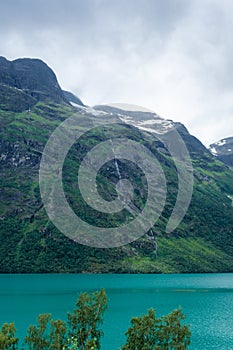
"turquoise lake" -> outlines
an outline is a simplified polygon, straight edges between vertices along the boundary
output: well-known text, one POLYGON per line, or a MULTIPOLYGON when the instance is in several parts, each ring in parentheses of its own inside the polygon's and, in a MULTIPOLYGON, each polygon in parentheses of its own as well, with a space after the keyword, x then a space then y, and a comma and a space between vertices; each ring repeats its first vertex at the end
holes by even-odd
POLYGON ((65 319, 68 311, 72 311, 79 293, 86 291, 93 291, 105 288, 107 293, 109 306, 105 315, 103 329, 105 334, 102 340, 102 350, 117 350, 124 342, 124 333, 129 326, 131 317, 142 315, 151 307, 155 308, 158 316, 167 314, 180 305, 186 317, 186 323, 191 324, 192 338, 192 344, 188 349, 197 350, 233 350, 233 274, 192 274, 170 275, 93 275, 89 274, 85 275, 76 274, 68 275, 59 274, 37 275, 0 275, 0 324, 14 321, 17 329, 17 336, 24 337, 29 324, 35 324, 38 313, 51 312, 54 319, 58 318, 65 319))

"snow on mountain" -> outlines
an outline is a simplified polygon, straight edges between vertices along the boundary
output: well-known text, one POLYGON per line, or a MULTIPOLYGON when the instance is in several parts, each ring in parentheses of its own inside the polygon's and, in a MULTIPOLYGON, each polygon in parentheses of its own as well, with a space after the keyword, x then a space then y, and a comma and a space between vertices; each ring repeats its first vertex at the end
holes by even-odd
POLYGON ((229 137, 227 138, 221 139, 221 140, 217 142, 210 145, 209 148, 210 152, 220 160, 222 161, 228 165, 232 166, 233 164, 233 137, 229 137))
POLYGON ((111 116, 118 117, 121 121, 125 123, 133 126, 144 131, 151 133, 164 133, 176 125, 173 121, 164 119, 159 116, 154 112, 149 109, 139 106, 130 104, 112 103, 111 104, 105 105, 93 106, 94 110, 103 111, 107 113, 111 116))

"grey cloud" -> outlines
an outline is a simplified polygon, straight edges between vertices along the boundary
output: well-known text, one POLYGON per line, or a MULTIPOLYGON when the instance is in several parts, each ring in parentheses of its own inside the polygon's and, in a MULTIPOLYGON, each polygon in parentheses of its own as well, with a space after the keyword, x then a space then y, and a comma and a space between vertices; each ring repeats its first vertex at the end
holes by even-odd
POLYGON ((8 32, 14 30, 18 32, 22 31, 26 36, 42 30, 57 30, 62 31, 68 35, 75 36, 84 42, 90 40, 96 40, 96 42, 106 40, 111 47, 114 43, 114 38, 122 35, 126 32, 132 32, 130 37, 136 37, 141 34, 147 39, 154 35, 161 36, 165 36, 175 28, 176 24, 185 13, 189 7, 185 0, 167 0, 163 1, 143 0, 130 0, 126 1, 106 0, 71 0, 65 1, 49 0, 39 0, 35 1, 27 0, 20 0, 16 1, 10 0, 1 4, 0 26, 2 31, 8 32))
POLYGON ((124 102, 137 103, 153 109, 162 115, 185 123, 192 132, 207 144, 233 133, 232 115, 233 111, 232 101, 233 85, 232 69, 233 61, 233 43, 232 39, 233 25, 233 3, 229 0, 189 0, 69 0, 65 1, 55 0, 11 0, 5 1, 1 0, 0 5, 1 54, 13 59, 19 56, 30 56, 42 58, 55 70, 61 83, 65 88, 73 90, 87 103, 94 104, 104 102, 124 102))

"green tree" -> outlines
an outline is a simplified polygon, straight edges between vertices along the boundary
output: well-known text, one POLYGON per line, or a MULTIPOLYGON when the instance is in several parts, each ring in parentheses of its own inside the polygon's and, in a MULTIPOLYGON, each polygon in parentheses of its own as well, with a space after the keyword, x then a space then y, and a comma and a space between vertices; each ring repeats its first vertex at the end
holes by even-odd
POLYGON ((51 314, 47 313, 46 314, 42 314, 38 316, 38 325, 30 325, 28 331, 27 330, 27 335, 25 339, 25 344, 27 344, 29 349, 30 350, 45 350, 49 349, 50 343, 50 339, 48 332, 48 324, 51 320, 51 314))
POLYGON ((141 317, 136 317, 131 319, 132 326, 127 330, 126 335, 127 336, 125 345, 123 345, 122 350, 186 350, 190 342, 191 333, 189 327, 189 326, 181 324, 185 318, 180 308, 173 311, 168 315, 160 318, 156 318, 155 312, 152 308, 148 311, 148 315, 145 315, 141 317))
POLYGON ((68 313, 69 337, 76 339, 77 343, 77 348, 81 350, 85 350, 94 346, 99 350, 100 348, 100 339, 103 334, 99 327, 103 322, 103 315, 107 307, 107 296, 103 288, 101 291, 88 294, 89 293, 84 293, 80 295, 73 313, 74 314, 68 313))
POLYGON ((49 349, 52 350, 63 350, 65 347, 67 343, 67 331, 66 322, 65 322, 61 320, 52 320, 51 323, 51 329, 49 337, 50 345, 49 349))
MULTIPOLYGON (((100 339, 103 333, 100 327, 103 322, 103 316, 107 306, 107 297, 103 288, 101 291, 92 293, 81 293, 77 301, 73 313, 68 313, 68 322, 60 320, 52 320, 51 315, 47 313, 38 316, 37 325, 30 325, 26 337, 24 341, 26 350, 100 350, 100 339)), ((126 333, 126 343, 121 350, 186 350, 190 342, 190 331, 189 326, 182 324, 185 318, 180 309, 174 310, 168 315, 157 318, 153 309, 150 309, 147 315, 132 318, 131 322, 131 326, 126 333)), ((0 330, 0 350, 18 350, 18 339, 15 335, 16 331, 14 323, 9 324, 5 323, 0 330)))
POLYGON ((61 350, 65 348, 67 344, 67 330, 66 323, 61 320, 52 320, 50 314, 43 314, 38 316, 38 325, 31 325, 27 331, 27 335, 25 339, 25 344, 28 346, 29 350, 61 350))
POLYGON ((18 349, 18 339, 15 335, 16 331, 14 323, 6 323, 1 327, 0 334, 0 349, 3 350, 14 350, 18 349))
POLYGON ((93 293, 84 293, 79 295, 73 314, 68 313, 68 328, 66 322, 59 320, 51 320, 51 314, 43 314, 38 316, 38 325, 31 325, 28 330, 25 340, 25 344, 29 350, 66 350, 70 349, 77 350, 100 350, 100 338, 103 333, 98 327, 103 323, 103 315, 107 305, 107 300, 105 291, 102 289, 101 291, 93 293))

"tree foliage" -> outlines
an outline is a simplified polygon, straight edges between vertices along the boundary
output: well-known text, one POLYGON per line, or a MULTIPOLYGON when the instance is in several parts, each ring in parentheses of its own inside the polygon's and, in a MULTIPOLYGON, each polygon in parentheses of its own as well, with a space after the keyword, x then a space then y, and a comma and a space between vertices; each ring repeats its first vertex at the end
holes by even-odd
POLYGON ((69 333, 70 336, 74 336, 77 340, 78 345, 80 349, 85 350, 88 344, 94 341, 96 346, 98 350, 100 349, 100 338, 103 333, 98 327, 103 323, 103 315, 106 309, 107 305, 107 300, 106 295, 103 289, 100 292, 91 294, 85 293, 81 294, 76 304, 76 307, 73 313, 74 314, 68 313, 69 333))
POLYGON ((128 330, 126 333, 127 338, 126 343, 121 349, 123 350, 185 350, 190 343, 190 339, 191 335, 190 331, 189 326, 181 324, 185 318, 180 308, 173 311, 168 315, 160 318, 156 318, 155 312, 152 308, 148 311, 148 315, 132 318, 131 322, 132 326, 128 330))
MULTIPOLYGON (((49 313, 39 315, 37 321, 37 325, 30 325, 24 340, 24 350, 100 350, 101 346, 100 340, 103 333, 100 327, 103 322, 103 316, 107 306, 107 298, 104 288, 98 292, 80 294, 75 307, 72 313, 68 312, 68 318, 67 322, 60 320, 53 320, 49 313)), ((168 315, 157 318, 153 309, 150 309, 147 315, 132 318, 131 322, 131 326, 126 333, 126 341, 121 350, 186 350, 190 342, 190 331, 189 326, 182 324, 185 318, 180 309, 174 310, 168 315)), ((18 344, 20 340, 15 336, 16 330, 13 322, 9 324, 5 323, 0 330, 0 350, 19 350, 18 344)))
POLYGON ((65 322, 61 320, 51 320, 51 314, 46 313, 38 316, 38 325, 31 325, 28 330, 27 335, 25 339, 25 344, 27 344, 29 350, 61 350, 65 347, 67 342, 66 337, 67 328, 65 322))
POLYGON ((17 350, 18 338, 15 336, 16 330, 14 323, 7 324, 9 323, 5 323, 1 328, 0 333, 0 349, 3 350, 17 350))

